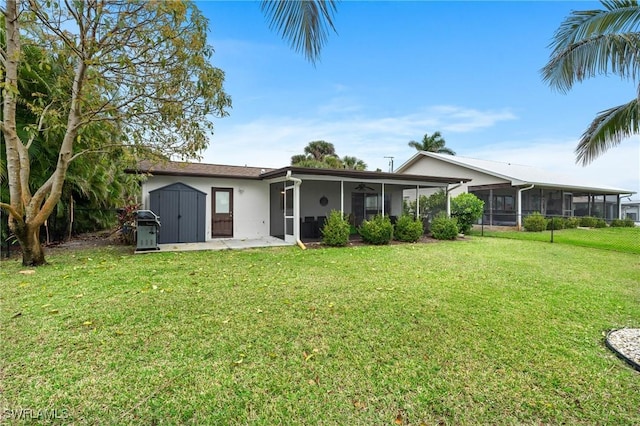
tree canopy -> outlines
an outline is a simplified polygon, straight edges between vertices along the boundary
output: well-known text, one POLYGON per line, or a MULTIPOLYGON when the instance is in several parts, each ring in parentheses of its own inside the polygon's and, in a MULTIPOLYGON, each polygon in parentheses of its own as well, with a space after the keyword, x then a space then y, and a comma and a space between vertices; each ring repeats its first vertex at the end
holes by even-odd
POLYGON ((353 156, 345 156, 341 158, 337 155, 335 148, 333 144, 322 140, 309 142, 304 149, 304 154, 295 155, 291 157, 291 165, 300 167, 315 168, 341 169, 362 170, 366 170, 367 166, 364 161, 353 156))
POLYGON ((9 226, 20 242, 23 252, 23 263, 33 265, 45 263, 39 240, 39 229, 55 208, 63 192, 66 175, 72 161, 81 155, 124 146, 145 147, 158 154, 176 154, 183 157, 194 157, 206 146, 213 127, 210 117, 226 115, 231 100, 222 88, 224 73, 209 62, 213 51, 206 43, 207 21, 193 4, 184 2, 134 2, 115 0, 84 2, 20 2, 8 0, 2 11, 5 18, 5 35, 0 53, 4 70, 2 130, 6 149, 6 168, 10 201, 0 205, 10 213, 9 226), (49 146, 56 146, 55 165, 50 165, 48 177, 38 186, 31 175, 32 159, 30 152, 37 137, 43 137, 49 146), (25 76, 19 74, 24 62, 26 71, 38 76, 38 70, 48 71, 57 66, 73 72, 59 72, 54 79, 45 80, 47 93, 38 93, 31 99, 21 97, 19 83, 25 76), (17 105, 24 105, 31 116, 31 123, 18 123, 17 105), (36 64, 25 61, 26 52, 31 52, 36 64))
POLYGON ((451 149, 445 146, 446 142, 439 131, 435 131, 430 137, 427 132, 419 143, 413 140, 408 143, 409 146, 414 148, 419 151, 425 151, 429 152, 442 153, 451 155, 455 155, 455 152, 451 149))
MULTIPOLYGON (((635 81, 640 70, 640 9, 636 0, 603 0, 601 3, 604 8, 584 11, 573 11, 558 28, 550 45, 552 51, 549 61, 541 71, 543 80, 552 87, 564 93, 570 90, 575 84, 598 75, 614 74, 622 78, 635 81)), ((586 165, 626 138, 639 133, 639 115, 640 85, 635 98, 626 103, 598 113, 581 137, 576 149, 576 162, 586 165)))

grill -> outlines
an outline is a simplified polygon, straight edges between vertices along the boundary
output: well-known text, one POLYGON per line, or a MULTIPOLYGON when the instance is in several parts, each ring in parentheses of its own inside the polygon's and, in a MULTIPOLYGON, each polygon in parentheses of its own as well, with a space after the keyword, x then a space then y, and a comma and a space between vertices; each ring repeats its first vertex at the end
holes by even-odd
POLYGON ((159 229, 161 225, 159 220, 159 216, 150 210, 138 210, 136 213, 137 235, 137 242, 136 251, 159 250, 158 243, 158 239, 159 229))

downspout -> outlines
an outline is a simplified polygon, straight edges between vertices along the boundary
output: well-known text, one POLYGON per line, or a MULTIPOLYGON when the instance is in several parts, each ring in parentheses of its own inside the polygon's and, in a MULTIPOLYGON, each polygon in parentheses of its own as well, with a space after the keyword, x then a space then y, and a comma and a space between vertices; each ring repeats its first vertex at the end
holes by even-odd
POLYGON ((344 217, 344 180, 341 180, 340 183, 341 203, 340 205, 341 217, 345 218, 344 217))
POLYGON ((449 189, 449 185, 447 185, 446 190, 446 202, 447 200, 446 207, 446 212, 448 217, 452 216, 451 215, 450 196, 450 192, 454 190, 463 185, 463 182, 460 182, 460 183, 450 188, 449 189))
POLYGON ((522 230, 522 192, 533 189, 535 185, 532 184, 530 187, 518 189, 517 198, 518 207, 517 216, 517 226, 518 230, 522 230))
POLYGON ((302 179, 291 177, 291 170, 288 170, 286 174, 285 180, 294 182, 294 220, 293 226, 294 238, 298 246, 302 249, 307 249, 300 239, 300 193, 300 186, 302 183, 302 179))

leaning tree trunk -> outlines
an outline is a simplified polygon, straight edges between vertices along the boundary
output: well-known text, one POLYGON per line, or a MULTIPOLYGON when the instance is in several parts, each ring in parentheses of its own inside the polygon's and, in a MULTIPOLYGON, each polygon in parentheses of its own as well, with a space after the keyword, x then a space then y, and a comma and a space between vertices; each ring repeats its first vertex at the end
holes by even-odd
POLYGON ((15 235, 21 247, 23 256, 22 266, 38 266, 46 264, 44 253, 39 237, 40 226, 35 226, 27 224, 22 225, 16 224, 15 222, 10 224, 10 228, 15 235))

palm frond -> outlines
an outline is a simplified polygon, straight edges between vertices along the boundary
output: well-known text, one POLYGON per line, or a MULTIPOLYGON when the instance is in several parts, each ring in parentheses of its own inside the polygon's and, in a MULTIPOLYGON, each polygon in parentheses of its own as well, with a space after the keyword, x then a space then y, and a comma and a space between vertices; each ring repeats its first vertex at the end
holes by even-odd
POLYGON ((574 11, 558 28, 550 45, 552 52, 549 62, 541 71, 544 80, 551 86, 563 91, 570 89, 574 83, 599 74, 615 73, 624 78, 635 78, 640 70, 637 54, 640 38, 638 31, 640 24, 640 8, 635 0, 615 0, 602 2, 607 10, 574 11))
POLYGON ((638 112, 638 99, 634 99, 628 103, 600 112, 593 121, 589 127, 583 134, 579 143, 575 151, 576 155, 576 162, 585 166, 612 147, 617 146, 624 139, 639 133, 638 112))
POLYGON ((289 41, 292 48, 297 52, 303 53, 308 60, 314 63, 319 59, 321 49, 328 38, 329 30, 336 31, 333 22, 333 16, 336 10, 336 2, 332 0, 263 0, 261 8, 270 21, 269 25, 271 29, 277 31, 284 39, 289 41))
POLYGON ((447 147, 442 147, 436 152, 446 154, 454 156, 456 155, 455 151, 447 147))

